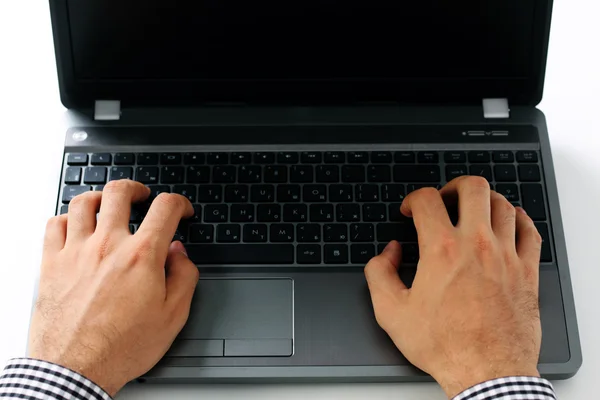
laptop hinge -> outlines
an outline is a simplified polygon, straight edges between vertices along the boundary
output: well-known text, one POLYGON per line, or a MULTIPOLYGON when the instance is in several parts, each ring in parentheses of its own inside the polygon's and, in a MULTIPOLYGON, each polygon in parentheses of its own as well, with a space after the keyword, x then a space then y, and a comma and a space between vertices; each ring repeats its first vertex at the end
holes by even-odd
POLYGON ((94 119, 100 121, 115 121, 120 120, 121 116, 121 102, 117 100, 97 100, 95 103, 94 119))
POLYGON ((496 98, 494 99, 483 99, 483 108, 484 118, 489 119, 506 119, 510 117, 510 110, 507 98, 496 98))

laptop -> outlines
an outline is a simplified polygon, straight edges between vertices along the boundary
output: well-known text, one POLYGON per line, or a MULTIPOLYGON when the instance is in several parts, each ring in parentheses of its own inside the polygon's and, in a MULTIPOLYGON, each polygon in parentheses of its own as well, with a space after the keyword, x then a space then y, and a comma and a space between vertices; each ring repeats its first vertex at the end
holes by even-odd
MULTIPOLYGON (((514 0, 401 2, 397 1, 230 1, 160 2, 156 0, 50 0, 60 91, 69 116, 56 212, 66 214, 70 200, 85 191, 101 191, 108 181, 131 178, 150 186, 153 197, 162 192, 182 193, 194 204, 195 217, 182 222, 173 240, 181 240, 201 273, 189 321, 165 358, 138 382, 356 382, 423 381, 431 378, 408 363, 375 320, 362 268, 393 238, 403 243, 404 259, 399 274, 409 286, 417 270, 419 253, 414 225, 398 212, 405 195, 426 186, 440 187, 462 174, 484 176, 495 190, 529 213, 543 238, 540 268, 540 299, 543 341, 538 369, 545 378, 560 379, 574 376, 582 361, 570 275, 549 138, 544 115, 536 107, 542 97, 552 6, 552 0, 514 0)), ((132 206, 130 229, 135 233, 149 204, 132 206)))

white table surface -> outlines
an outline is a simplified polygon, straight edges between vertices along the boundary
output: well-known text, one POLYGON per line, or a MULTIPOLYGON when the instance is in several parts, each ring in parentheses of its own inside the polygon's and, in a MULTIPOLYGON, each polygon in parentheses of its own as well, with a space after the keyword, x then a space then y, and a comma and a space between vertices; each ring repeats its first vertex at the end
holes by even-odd
MULTIPOLYGON (((42 238, 46 219, 53 215, 65 132, 64 109, 59 100, 48 5, 46 0, 2 0, 0 4, 0 301, 0 365, 6 358, 24 355, 29 315, 36 271, 39 267, 42 238)), ((572 380, 554 383, 560 398, 567 399, 597 398, 600 390, 600 284, 600 138, 600 48, 598 44, 600 37, 600 4, 595 0, 556 1, 544 100, 540 106, 548 119, 567 242, 585 364, 572 380)), ((435 384, 306 384, 302 385, 236 385, 138 386, 127 388, 117 397, 125 399, 158 399, 169 396, 173 399, 331 399, 444 399, 443 394, 435 384)))

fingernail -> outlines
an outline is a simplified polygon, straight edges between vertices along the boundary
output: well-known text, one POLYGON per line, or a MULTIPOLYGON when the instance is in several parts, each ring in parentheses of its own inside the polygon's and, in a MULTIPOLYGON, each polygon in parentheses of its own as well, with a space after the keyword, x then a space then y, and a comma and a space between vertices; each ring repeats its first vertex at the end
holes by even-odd
POLYGON ((384 253, 388 252, 392 250, 393 242, 389 242, 384 249, 382 253, 384 253))
POLYGON ((174 241, 176 242, 172 242, 170 246, 171 250, 176 251, 183 253, 187 258, 188 256, 187 252, 183 244, 179 241, 174 241))
POLYGON ((527 215, 527 212, 521 207, 516 207, 516 210, 521 213, 525 215, 527 215))

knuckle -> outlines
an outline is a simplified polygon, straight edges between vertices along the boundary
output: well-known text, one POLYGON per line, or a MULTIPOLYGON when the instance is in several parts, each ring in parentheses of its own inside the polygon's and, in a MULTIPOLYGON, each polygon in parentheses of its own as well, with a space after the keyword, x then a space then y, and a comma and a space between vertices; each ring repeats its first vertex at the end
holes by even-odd
POLYGON ((46 228, 47 231, 53 230, 58 227, 63 223, 63 218, 60 216, 54 216, 47 221, 46 228))
POLYGON ((160 204, 169 208, 178 208, 182 207, 183 203, 182 200, 182 196, 181 196, 177 194, 166 193, 162 193, 158 195, 154 201, 159 203, 160 204))
POLYGON ((474 237, 474 241, 475 247, 480 254, 489 253, 493 250, 494 246, 494 241, 489 226, 483 225, 476 229, 474 237))
POLYGON ((425 202, 439 196, 439 191, 436 189, 431 187, 429 188, 422 188, 410 194, 412 202, 413 201, 425 201, 425 202))
POLYGON ((78 208, 84 206, 88 203, 96 196, 95 192, 87 192, 77 196, 72 199, 69 205, 70 209, 73 209, 78 208))
POLYGON ((490 187, 488 182, 485 178, 478 176, 466 176, 463 181, 465 185, 474 188, 485 189, 489 189, 490 187))
POLYGON ((126 179, 122 179, 124 180, 117 180, 111 181, 107 184, 103 190, 104 193, 116 193, 124 191, 130 188, 134 185, 134 182, 126 179))

